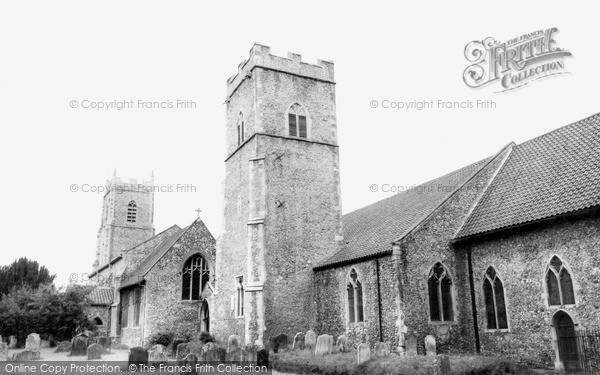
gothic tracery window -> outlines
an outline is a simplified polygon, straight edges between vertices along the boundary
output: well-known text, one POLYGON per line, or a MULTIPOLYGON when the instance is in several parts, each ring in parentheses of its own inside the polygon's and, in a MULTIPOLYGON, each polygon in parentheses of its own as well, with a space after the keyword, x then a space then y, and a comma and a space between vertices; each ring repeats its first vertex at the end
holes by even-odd
POLYGON ((289 135, 294 137, 307 138, 307 119, 306 112, 300 104, 296 103, 289 108, 288 113, 288 121, 289 135))
POLYGON ((489 267, 486 272, 483 287, 486 311, 487 323, 487 329, 508 329, 507 315, 504 292, 502 281, 501 281, 493 267, 489 267))
POLYGON ((196 301, 201 299, 201 293, 205 286, 209 281, 209 268, 203 257, 197 254, 188 259, 184 265, 182 277, 182 300, 196 301))
POLYGON ((127 222, 130 222, 135 223, 137 218, 137 206, 135 202, 134 200, 130 201, 127 207, 127 222))
POLYGON ((245 126, 244 119, 242 113, 239 114, 237 126, 238 145, 240 145, 244 142, 245 138, 245 126))
POLYGON ((363 298, 362 285, 360 281, 358 280, 358 276, 355 269, 352 269, 350 273, 348 282, 347 287, 348 311, 348 318, 350 323, 363 322, 364 320, 363 298))
POLYGON ((564 266, 560 258, 554 256, 551 260, 546 273, 546 282, 548 298, 548 304, 551 306, 558 306, 571 304, 575 304, 575 298, 572 278, 568 270, 564 266))
POLYGON ((431 268, 428 279, 428 292, 429 296, 430 318, 431 321, 453 321, 453 315, 452 286, 452 281, 446 269, 442 264, 438 262, 431 268))

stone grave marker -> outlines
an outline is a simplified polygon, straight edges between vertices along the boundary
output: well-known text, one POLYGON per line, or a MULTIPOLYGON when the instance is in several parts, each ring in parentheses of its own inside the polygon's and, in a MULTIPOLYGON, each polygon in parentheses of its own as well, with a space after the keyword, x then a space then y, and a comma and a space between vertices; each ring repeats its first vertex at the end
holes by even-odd
POLYGON ((184 375, 194 374, 198 373, 195 370, 196 364, 198 363, 199 359, 197 355, 193 353, 189 353, 183 358, 182 359, 182 365, 188 367, 193 370, 190 372, 183 372, 184 375))
POLYGON ((292 348, 298 350, 303 350, 305 347, 305 334, 301 332, 300 332, 296 334, 293 339, 293 344, 292 348))
POLYGON ((309 350, 314 350, 316 346, 316 342, 317 338, 315 332, 311 330, 310 330, 306 332, 305 337, 305 348, 309 350))
POLYGON ((349 351, 348 340, 347 336, 343 335, 340 335, 336 341, 336 346, 339 352, 347 352, 349 351))
POLYGON ((102 358, 102 354, 104 351, 103 347, 100 344, 94 343, 90 345, 89 345, 87 349, 87 359, 90 360, 96 359, 100 359, 102 358))
POLYGON ((226 360, 228 362, 233 363, 242 362, 243 360, 242 349, 240 348, 235 348, 227 353, 226 360))
POLYGON ((148 351, 141 347, 135 347, 130 349, 128 359, 128 364, 131 365, 133 364, 138 365, 147 365, 148 363, 148 351))
POLYGON ((451 373, 450 360, 448 356, 446 355, 440 355, 439 358, 439 366, 440 372, 439 370, 440 375, 450 375, 451 373))
POLYGON ((35 333, 32 333, 27 336, 25 349, 35 350, 39 350, 41 345, 41 340, 39 334, 35 333))
POLYGON ((405 344, 406 354, 409 355, 417 355, 417 337, 413 334, 407 334, 405 340, 405 344))
POLYGON ((57 346, 55 350, 55 353, 69 352, 71 349, 71 342, 69 341, 61 341, 57 346))
POLYGON ((157 344, 153 346, 148 350, 148 360, 150 364, 154 364, 158 365, 162 363, 165 363, 167 360, 166 348, 161 344, 157 344))
POLYGON ((257 347, 251 344, 247 344, 242 350, 242 361, 247 362, 256 363, 257 361, 257 347))
POLYGON ((35 350, 27 349, 21 352, 13 354, 13 360, 18 361, 26 361, 39 360, 40 358, 40 354, 39 350, 35 350))
POLYGON ((256 364, 259 366, 265 366, 269 369, 269 351, 265 349, 262 349, 257 351, 257 360, 256 364))
POLYGON ((10 335, 12 336, 9 336, 9 349, 13 349, 16 348, 17 344, 17 339, 14 335, 10 335))
POLYGON ((4 343, 5 342, 0 342, 0 362, 8 361, 8 344, 4 343))
POLYGON ((104 336, 100 336, 97 341, 98 344, 102 345, 103 349, 104 349, 104 353, 110 353, 111 351, 111 341, 110 337, 104 336))
POLYGON ((318 336, 315 350, 315 355, 320 355, 331 354, 333 350, 333 342, 334 344, 333 336, 327 334, 323 334, 318 336))
POLYGON ((358 354, 358 363, 359 365, 371 359, 371 352, 370 347, 367 343, 362 343, 358 346, 357 350, 358 354))
POLYGON ((377 357, 386 357, 390 355, 391 353, 390 347, 388 343, 386 342, 376 342, 373 349, 373 354, 377 357))
POLYGON ((242 341, 240 336, 236 335, 231 335, 228 340, 227 351, 228 353, 239 348, 241 348, 241 343, 242 341))
POLYGON ((183 342, 178 345, 176 349, 176 358, 178 361, 182 361, 187 355, 191 353, 189 345, 189 343, 185 342, 183 342))
POLYGON ((82 356, 87 355, 87 350, 89 342, 89 338, 85 335, 81 334, 74 337, 71 344, 71 351, 70 356, 82 356))
POLYGON ((435 338, 431 335, 427 335, 424 340, 425 343, 426 355, 431 356, 435 356, 436 354, 436 342, 435 338))

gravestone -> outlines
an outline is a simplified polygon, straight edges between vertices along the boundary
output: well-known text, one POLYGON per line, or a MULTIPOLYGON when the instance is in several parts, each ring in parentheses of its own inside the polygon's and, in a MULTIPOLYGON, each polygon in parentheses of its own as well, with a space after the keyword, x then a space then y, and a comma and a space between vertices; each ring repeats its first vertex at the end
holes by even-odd
POLYGON ((73 338, 71 346, 71 351, 70 356, 82 356, 87 355, 87 348, 89 343, 89 339, 86 335, 82 334, 80 334, 73 338))
POLYGON ((21 352, 13 354, 13 360, 18 361, 26 361, 39 360, 40 358, 40 354, 39 350, 33 350, 27 349, 21 352))
POLYGON ((50 346, 50 344, 48 340, 40 340, 40 348, 49 348, 50 346))
POLYGON ((154 364, 158 365, 167 361, 166 348, 161 344, 157 344, 153 346, 148 350, 148 360, 150 364, 154 364))
POLYGON ((257 360, 256 364, 259 366, 264 366, 269 367, 269 351, 265 349, 262 349, 257 352, 257 360))
POLYGON ((413 334, 408 334, 407 336, 406 334, 405 344, 406 354, 409 355, 417 355, 417 337, 413 334))
POLYGON ((339 352, 349 352, 348 339, 345 335, 340 335, 337 340, 336 342, 336 346, 339 352))
POLYGON ((449 375, 451 374, 450 361, 448 356, 446 355, 440 355, 439 358, 439 366, 440 372, 439 370, 440 375, 449 375))
POLYGON ((90 345, 89 345, 87 349, 87 358, 88 360, 97 359, 101 359, 103 351, 105 350, 103 348, 100 344, 94 343, 90 345))
POLYGON ((32 333, 27 336, 25 349, 33 350, 35 351, 40 349, 40 346, 41 342, 39 334, 35 333, 32 333))
POLYGON ((195 369, 199 359, 197 355, 193 353, 189 353, 183 358, 181 364, 187 368, 191 369, 193 371, 187 372, 182 372, 182 374, 186 375, 191 374, 195 374, 197 373, 195 369))
POLYGON ((318 336, 316 345, 315 354, 316 355, 320 355, 331 354, 333 349, 333 342, 334 344, 333 336, 325 334, 318 336))
POLYGON ((8 360, 8 344, 4 343, 5 342, 0 342, 0 362, 3 362, 8 360))
POLYGON ((235 348, 227 353, 226 360, 228 362, 233 363, 242 362, 243 360, 242 353, 242 349, 240 348, 235 348))
POLYGON ((424 340, 425 343, 426 355, 431 356, 435 356, 436 354, 436 342, 435 338, 431 335, 427 335, 424 340))
POLYGON ((227 354, 225 349, 219 347, 214 343, 211 342, 204 345, 202 349, 201 360, 208 362, 225 362, 227 354))
POLYGON ((17 339, 14 335, 10 335, 12 336, 9 336, 9 341, 8 346, 9 344, 9 349, 13 349, 16 348, 17 344, 17 339))
POLYGON ((370 347, 367 343, 362 343, 358 346, 357 350, 358 354, 358 363, 359 365, 371 359, 371 352, 370 347))
POLYGON ((374 346, 373 351, 374 356, 379 357, 386 357, 390 355, 391 353, 390 347, 388 343, 386 342, 376 342, 374 346))
POLYGON ((129 353, 128 360, 129 365, 133 364, 138 365, 147 365, 148 363, 148 351, 141 347, 135 347, 130 349, 129 353))
POLYGON ((314 350, 316 346, 316 342, 317 338, 315 332, 311 330, 310 330, 306 332, 305 337, 305 348, 309 350, 314 350))
POLYGON ((296 334, 293 339, 293 344, 292 348, 298 350, 303 350, 305 347, 305 334, 301 332, 300 332, 296 334))
POLYGON ((257 359, 257 347, 253 345, 249 344, 242 349, 242 361, 246 362, 255 363, 256 363, 257 359))
POLYGON ((111 351, 111 340, 109 337, 105 336, 100 336, 97 341, 103 348, 104 349, 104 353, 110 353, 111 351))
POLYGON ((55 350, 55 353, 69 352, 71 349, 71 342, 69 341, 61 341, 57 346, 55 350))
POLYGON ((274 354, 279 352, 279 350, 284 350, 288 348, 288 339, 287 335, 283 334, 281 334, 272 338, 271 343, 274 354))
MULTIPOLYGON (((177 349, 179 345, 179 344, 186 343, 190 341, 182 338, 175 338, 171 343, 169 346, 169 350, 175 357, 177 353, 177 349)), ((183 357, 179 359, 183 360, 183 357)))
POLYGON ((241 347, 241 337, 237 335, 231 335, 228 340, 227 351, 228 353, 241 347))

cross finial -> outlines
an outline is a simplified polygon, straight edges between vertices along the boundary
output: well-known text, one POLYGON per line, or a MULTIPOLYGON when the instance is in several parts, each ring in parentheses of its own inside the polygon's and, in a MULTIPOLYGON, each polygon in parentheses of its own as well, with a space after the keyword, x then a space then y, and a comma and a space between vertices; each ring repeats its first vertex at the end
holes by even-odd
POLYGON ((198 219, 200 217, 200 213, 203 211, 199 208, 198 208, 195 210, 197 214, 198 219))

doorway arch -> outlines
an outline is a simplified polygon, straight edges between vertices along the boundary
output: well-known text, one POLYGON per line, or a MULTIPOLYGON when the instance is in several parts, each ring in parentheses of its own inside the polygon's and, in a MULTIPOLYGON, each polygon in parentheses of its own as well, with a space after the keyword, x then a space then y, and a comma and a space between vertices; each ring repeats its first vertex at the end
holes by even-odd
POLYGON ((575 325, 570 315, 561 310, 554 315, 553 322, 556 335, 559 360, 562 364, 565 370, 579 369, 579 352, 578 343, 575 330, 575 325))

